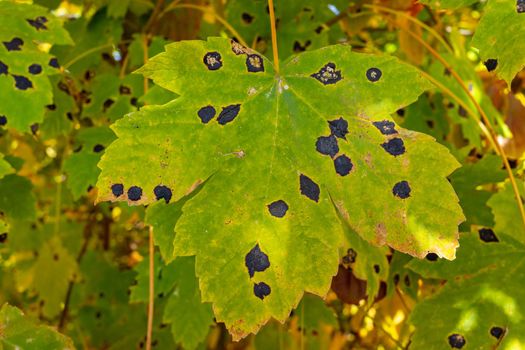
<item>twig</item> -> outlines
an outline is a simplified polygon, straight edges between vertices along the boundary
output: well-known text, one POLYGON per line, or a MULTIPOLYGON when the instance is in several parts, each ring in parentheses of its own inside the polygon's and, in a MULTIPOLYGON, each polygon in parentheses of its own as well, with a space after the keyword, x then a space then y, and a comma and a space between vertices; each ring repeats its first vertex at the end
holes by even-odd
POLYGON ((268 0, 269 13, 270 17, 271 32, 272 44, 274 67, 276 74, 279 75, 279 65, 278 50, 277 43, 276 24, 275 17, 273 0, 268 0))
POLYGON ((154 282, 155 278, 154 267, 154 249, 153 228, 154 227, 150 226, 149 231, 149 297, 148 308, 147 331, 146 346, 146 350, 151 350, 152 332, 153 327, 154 301, 154 282))

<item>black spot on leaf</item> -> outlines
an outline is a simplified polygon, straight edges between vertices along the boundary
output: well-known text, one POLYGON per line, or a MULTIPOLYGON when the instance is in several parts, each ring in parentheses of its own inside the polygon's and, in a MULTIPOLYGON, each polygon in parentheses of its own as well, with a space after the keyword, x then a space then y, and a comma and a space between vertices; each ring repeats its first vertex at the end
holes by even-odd
POLYGON ((93 151, 96 153, 98 153, 104 150, 105 148, 104 146, 100 144, 96 144, 93 148, 93 151))
POLYGON ((8 233, 7 232, 3 232, 5 233, 0 234, 0 243, 5 243, 8 237, 8 233))
POLYGON ((30 126, 30 129, 33 135, 36 135, 39 129, 39 124, 37 123, 35 123, 30 126))
POLYGON ((345 176, 349 174, 353 167, 353 163, 352 163, 350 158, 343 154, 335 159, 334 162, 334 166, 336 170, 337 174, 342 175, 340 176, 345 176))
POLYGON ((114 103, 115 102, 114 100, 109 98, 110 99, 106 99, 103 104, 103 111, 105 111, 111 107, 114 103))
POLYGON ((271 215, 280 218, 284 217, 286 213, 289 208, 286 202, 282 200, 277 200, 268 205, 268 209, 271 215))
POLYGON ((347 264, 353 263, 356 261, 357 253, 351 248, 350 247, 347 251, 347 253, 343 258, 343 262, 347 264))
POLYGON ((117 197, 122 196, 124 192, 124 188, 123 184, 114 184, 111 186, 111 190, 114 196, 117 197))
POLYGON ((318 185, 311 179, 305 175, 301 174, 300 177, 300 190, 301 194, 314 201, 317 202, 319 201, 320 191, 320 189, 318 185))
POLYGON ((137 201, 141 199, 142 195, 142 188, 141 188, 137 186, 132 186, 127 190, 128 199, 132 201, 137 201))
POLYGON ((332 135, 333 135, 339 138, 346 139, 346 134, 348 134, 348 123, 346 120, 341 117, 341 118, 334 120, 328 122, 332 135))
POLYGON ((329 155, 330 157, 334 157, 339 151, 339 149, 336 137, 332 135, 328 136, 322 136, 317 139, 316 144, 316 150, 320 153, 324 155, 329 155))
POLYGON ((315 73, 310 76, 316 79, 320 82, 325 85, 334 84, 343 79, 340 69, 338 72, 336 69, 336 65, 332 62, 328 63, 323 67, 316 73, 315 73))
POLYGON ((293 51, 297 53, 306 51, 307 48, 311 45, 311 41, 309 40, 307 40, 304 44, 303 46, 299 41, 295 41, 293 47, 293 51))
POLYGON ((39 30, 43 29, 44 30, 48 29, 46 28, 48 27, 44 24, 48 21, 46 17, 40 16, 33 19, 26 19, 27 22, 36 29, 39 30))
POLYGON ((392 192, 394 195, 402 199, 406 199, 406 198, 410 197, 411 189, 408 182, 406 181, 400 181, 393 186, 392 192))
POLYGON ((460 349, 466 344, 466 340, 465 339, 462 335, 458 334, 453 334, 448 337, 448 342, 451 348, 455 348, 460 349))
POLYGON ((8 73, 8 66, 4 63, 1 61, 0 62, 0 75, 4 74, 7 75, 8 73))
POLYGON ((399 282, 400 278, 399 274, 395 274, 393 277, 393 281, 396 286, 399 282))
POLYGON ((232 47, 232 51, 237 55, 245 54, 248 53, 249 50, 245 47, 236 41, 232 39, 230 42, 232 47))
POLYGON ((425 258, 426 258, 426 260, 430 261, 434 262, 432 261, 437 261, 439 257, 436 253, 428 253, 425 258))
POLYGON ((324 28, 322 25, 318 27, 315 29, 316 34, 320 34, 323 30, 324 28))
POLYGON ((172 192, 170 188, 166 186, 162 185, 159 185, 154 188, 154 193, 156 197, 157 200, 164 199, 166 203, 169 203, 172 197, 172 192))
POLYGON ((271 289, 269 285, 264 282, 259 282, 261 283, 254 284, 254 290, 253 288, 254 294, 254 295, 261 299, 262 300, 271 293, 271 289))
POLYGON ((373 122, 373 124, 382 134, 387 135, 396 134, 397 132, 395 129, 395 125, 392 121, 385 120, 381 121, 373 122))
POLYGON ((57 58, 51 58, 49 62, 49 66, 53 67, 54 68, 59 69, 60 67, 60 65, 57 58))
POLYGON ((525 13, 525 0, 517 0, 516 7, 517 14, 518 13, 525 13))
POLYGON ((7 123, 7 117, 4 115, 0 115, 0 126, 5 126, 7 123))
POLYGON ((131 94, 131 90, 130 87, 124 85, 120 85, 119 88, 119 93, 122 95, 127 95, 131 94))
POLYGON ((240 104, 235 104, 237 105, 230 105, 222 108, 222 110, 217 119, 218 123, 222 125, 224 125, 234 120, 237 116, 240 110, 240 104))
POLYGON ((490 334, 497 339, 499 339, 503 336, 505 332, 503 328, 496 326, 495 326, 490 329, 490 334))
POLYGON ((248 54, 246 58, 246 65, 249 73, 250 72, 264 72, 264 63, 262 57, 256 54, 248 54))
POLYGON ((482 228, 477 232, 479 232, 479 236, 482 241, 488 243, 495 242, 499 242, 499 240, 495 234, 492 229, 488 228, 482 228))
POLYGON ((459 116, 463 117, 467 117, 467 112, 464 107, 460 105, 458 108, 458 112, 459 116))
POLYGON ((380 266, 376 264, 373 266, 375 273, 377 273, 377 275, 380 271, 380 266))
POLYGON ((34 75, 40 74, 42 72, 42 68, 41 65, 37 64, 33 64, 28 68, 28 72, 34 75))
POLYGON ((250 278, 254 276, 255 272, 261 272, 265 270, 270 267, 269 257, 263 252, 260 249, 259 245, 257 243, 245 257, 245 266, 247 267, 250 278))
POLYGON ((396 112, 396 114, 400 117, 404 117, 405 115, 405 111, 402 107, 400 110, 399 108, 396 112))
POLYGON ((489 59, 485 61, 484 64, 489 72, 494 71, 497 67, 498 63, 497 59, 489 59))
POLYGON ((13 77, 15 81, 15 87, 21 90, 26 90, 33 87, 33 85, 31 81, 27 78, 23 76, 15 75, 13 75, 13 77))
POLYGON ((242 19, 245 24, 251 24, 254 19, 254 16, 253 16, 248 13, 244 12, 241 16, 242 19))
POLYGON ((207 52, 203 59, 203 63, 206 65, 209 70, 213 71, 217 70, 222 67, 221 55, 217 52, 207 52))
POLYGON ((12 41, 6 42, 4 41, 3 43, 7 50, 10 51, 20 51, 24 43, 22 39, 16 37, 11 40, 12 41))
POLYGON ((199 118, 201 119, 202 123, 207 123, 212 119, 213 119, 216 113, 216 111, 214 107, 210 105, 208 106, 202 107, 197 113, 199 118))
POLYGON ((389 141, 382 144, 381 145, 388 153, 394 156, 397 156, 402 154, 405 153, 405 149, 404 144, 402 139, 398 138, 394 138, 390 140, 389 141))
POLYGON ((46 105, 46 108, 51 111, 57 110, 55 109, 57 108, 55 104, 49 104, 51 105, 46 105))
POLYGON ((376 68, 371 68, 367 70, 366 75, 367 79, 371 82, 376 82, 380 79, 382 75, 382 71, 380 69, 376 68))

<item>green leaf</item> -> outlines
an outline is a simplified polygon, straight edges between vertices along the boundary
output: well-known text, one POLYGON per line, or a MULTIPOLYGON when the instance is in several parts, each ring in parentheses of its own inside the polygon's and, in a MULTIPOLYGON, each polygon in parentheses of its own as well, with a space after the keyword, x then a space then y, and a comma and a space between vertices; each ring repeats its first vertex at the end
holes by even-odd
POLYGON ((0 347, 5 350, 12 349, 37 350, 72 350, 75 348, 71 340, 67 337, 57 332, 52 328, 47 326, 37 325, 26 317, 20 310, 5 303, 0 310, 0 347))
POLYGON ((425 276, 449 279, 444 288, 435 295, 417 304, 410 319, 416 328, 411 345, 415 349, 451 349, 450 341, 456 340, 461 336, 465 342, 465 348, 480 349, 520 349, 525 343, 525 329, 523 321, 525 310, 525 292, 523 288, 525 281, 525 274, 523 269, 525 246, 496 231, 495 236, 499 240, 484 242, 479 238, 477 233, 466 234, 462 237, 457 259, 453 262, 438 261, 434 262, 418 262, 414 260, 410 265, 425 276), (494 335, 500 327, 502 331, 501 339, 494 335))
MULTIPOLYGON (((387 116, 415 99, 429 84, 415 70, 391 57, 353 53, 348 46, 340 45, 304 53, 285 62, 279 77, 275 77, 270 61, 221 37, 205 41, 184 41, 167 46, 167 52, 151 59, 141 72, 163 87, 182 96, 164 106, 147 106, 114 124, 113 129, 119 138, 107 150, 100 163, 99 200, 127 200, 132 204, 148 204, 160 198, 176 201, 208 178, 201 191, 185 204, 176 228, 175 255, 197 255, 196 264, 203 300, 213 302, 217 320, 225 323, 236 339, 255 331, 271 317, 283 321, 305 291, 324 296, 328 290, 331 278, 338 269, 338 248, 342 246, 343 232, 334 204, 353 230, 366 240, 378 245, 385 245, 421 257, 431 251, 452 260, 457 244, 457 225, 464 219, 456 197, 446 178, 458 165, 455 159, 429 136, 397 128, 387 116), (321 136, 338 142, 339 156, 346 155, 353 164, 350 174, 339 168, 340 176, 334 168, 334 159, 315 150, 321 136), (269 257, 270 267, 263 272, 250 273, 244 258, 256 248, 269 257), (348 122, 346 138, 330 137, 329 121, 348 122), (219 117, 204 124, 198 116, 200 110, 209 111, 212 105, 219 117), (211 58, 207 67, 205 57, 219 57, 214 52, 221 53, 221 65, 211 58), (406 180, 411 190, 409 198, 399 189, 406 188, 406 180)), ((202 120, 211 115, 201 112, 202 120)), ((342 130, 333 129, 341 136, 342 130)))
POLYGON ((309 294, 305 294, 302 299, 296 310, 299 324, 308 332, 314 331, 321 332, 323 326, 330 326, 334 328, 338 326, 337 317, 334 311, 326 305, 322 299, 316 296, 309 294))
MULTIPOLYGON (((487 205, 491 208, 495 223, 494 228, 500 232, 504 232, 509 235, 522 242, 525 242, 525 238, 523 222, 519 219, 521 216, 513 189, 509 181, 507 181, 502 189, 488 200, 487 205)), ((525 197, 525 191, 524 184, 518 180, 517 183, 522 202, 525 197)))
POLYGON ((472 41, 472 46, 478 48, 481 57, 485 62, 488 60, 497 60, 496 74, 507 82, 509 88, 511 82, 515 75, 525 67, 525 56, 517 53, 525 51, 525 42, 523 38, 525 35, 525 13, 518 13, 517 1, 505 0, 490 0, 484 9, 484 13, 479 23, 472 41))
POLYGON ((9 162, 4 159, 2 154, 0 152, 0 179, 1 179, 5 176, 14 172, 15 171, 9 162))
POLYGON ((171 329, 175 342, 180 344, 186 349, 195 349, 206 337, 213 322, 213 315, 211 304, 202 302, 197 279, 195 275, 195 259, 192 257, 178 257, 170 266, 175 272, 176 287, 169 297, 166 307, 164 311, 163 321, 171 324, 171 329))
POLYGON ((14 174, 10 174, 0 179, 0 210, 9 218, 15 220, 34 220, 36 217, 36 200, 32 190, 33 187, 29 179, 14 174))
POLYGON ((62 27, 60 21, 45 8, 33 5, 16 3, 9 1, 0 1, 0 16, 3 20, 0 29, 0 77, 0 115, 7 117, 7 126, 22 131, 29 132, 30 125, 43 121, 44 111, 43 107, 52 103, 52 89, 47 75, 55 74, 60 71, 52 63, 53 56, 40 50, 38 43, 61 44, 73 44, 68 34, 62 27))
POLYGON ((165 202, 161 202, 155 203, 149 206, 146 211, 146 223, 154 227, 154 242, 159 248, 162 258, 168 263, 172 262, 175 258, 174 249, 174 239, 175 235, 174 228, 178 219, 179 219, 182 214, 182 207, 186 202, 183 198, 175 203, 166 204, 165 202))
MULTIPOLYGON (((158 255, 154 255, 154 260, 155 292, 157 296, 162 294, 163 295, 167 294, 175 286, 177 273, 173 267, 173 265, 165 265, 158 255)), ((147 303, 149 299, 149 258, 148 256, 135 267, 135 271, 137 272, 136 285, 131 287, 130 302, 133 303, 142 302, 147 303)))

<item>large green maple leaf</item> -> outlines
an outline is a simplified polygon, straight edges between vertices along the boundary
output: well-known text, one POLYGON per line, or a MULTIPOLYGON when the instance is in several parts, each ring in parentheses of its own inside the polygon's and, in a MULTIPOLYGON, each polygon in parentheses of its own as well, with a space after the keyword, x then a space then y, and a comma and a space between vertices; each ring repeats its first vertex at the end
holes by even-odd
POLYGON ((391 121, 389 114, 415 100, 429 85, 416 70, 391 57, 352 53, 350 46, 338 45, 296 55, 283 64, 281 74, 276 74, 268 59, 227 39, 211 38, 206 41, 185 41, 168 45, 165 52, 153 58, 140 71, 159 85, 181 96, 162 106, 148 106, 116 122, 112 127, 118 138, 106 151, 99 164, 101 171, 98 182, 99 200, 126 200, 132 204, 147 204, 157 200, 176 201, 205 181, 202 190, 185 204, 175 229, 174 255, 196 255, 196 270, 204 302, 212 301, 217 320, 225 323, 236 339, 256 330, 272 316, 283 321, 305 291, 324 296, 338 267, 338 249, 343 242, 343 231, 337 209, 355 232, 374 244, 386 245, 422 258, 430 251, 452 260, 457 244, 457 225, 464 219, 456 195, 445 177, 458 167, 457 161, 431 137, 399 128, 391 121))

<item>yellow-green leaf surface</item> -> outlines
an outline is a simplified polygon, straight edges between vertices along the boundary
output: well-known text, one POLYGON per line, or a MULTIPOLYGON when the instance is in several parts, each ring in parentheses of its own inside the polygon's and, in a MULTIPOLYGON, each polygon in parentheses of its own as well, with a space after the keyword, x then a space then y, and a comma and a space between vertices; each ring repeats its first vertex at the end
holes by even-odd
POLYGON ((410 318, 416 328, 411 344, 411 348, 432 350, 457 348, 486 350, 497 349, 512 350, 525 348, 525 330, 524 326, 525 304, 525 292, 523 288, 525 282, 524 263, 525 246, 500 232, 483 227, 479 232, 462 234, 456 261, 412 261, 408 266, 426 277, 449 280, 438 293, 417 304, 410 318))
MULTIPOLYGON (((525 242, 525 231, 522 220, 519 220, 521 214, 520 214, 519 209, 513 189, 509 181, 507 181, 504 186, 499 192, 495 194, 488 200, 487 205, 491 208, 495 223, 494 229, 507 234, 522 242, 525 242)), ((525 188, 523 183, 518 181, 517 185, 522 199, 525 198, 525 188)))
POLYGON ((57 332, 52 327, 37 325, 29 319, 17 308, 4 303, 0 311, 0 348, 7 350, 13 349, 30 350, 74 350, 73 342, 67 337, 57 332))
POLYGON ((457 225, 464 219, 456 195, 446 178, 458 165, 457 161, 431 137, 399 128, 389 118, 389 114, 414 101, 430 85, 414 69, 389 56, 377 56, 354 53, 349 46, 339 45, 300 54, 283 63, 279 77, 267 59, 226 39, 212 37, 206 41, 177 42, 166 47, 167 51, 153 58, 140 71, 159 85, 181 96, 162 106, 148 106, 116 122, 113 127, 118 139, 108 148, 99 165, 102 170, 98 180, 99 200, 126 200, 131 204, 148 204, 158 199, 176 201, 205 181, 202 190, 185 204, 175 230, 174 251, 175 255, 196 255, 196 270, 204 301, 212 301, 217 320, 225 323, 235 340, 255 331, 271 317, 284 321, 305 291, 324 296, 338 265, 338 249, 343 244, 343 232, 337 210, 356 233, 373 244, 386 245, 422 258, 430 251, 452 260, 457 244, 457 225))
POLYGON ((492 65, 486 65, 494 70, 498 76, 505 80, 509 86, 512 80, 517 73, 525 67, 525 56, 519 53, 525 52, 525 11, 522 5, 518 5, 519 1, 513 0, 489 0, 483 11, 483 15, 479 23, 472 41, 472 45, 477 48, 483 61, 494 60, 492 65))
POLYGON ((72 42, 67 32, 63 29, 59 20, 45 8, 34 5, 17 3, 10 1, 0 1, 0 61, 0 113, 1 119, 0 124, 22 131, 30 132, 30 125, 42 121, 45 111, 43 107, 52 103, 52 89, 47 75, 58 73, 60 68, 57 59, 37 46, 44 43, 53 44, 71 44, 72 42))

